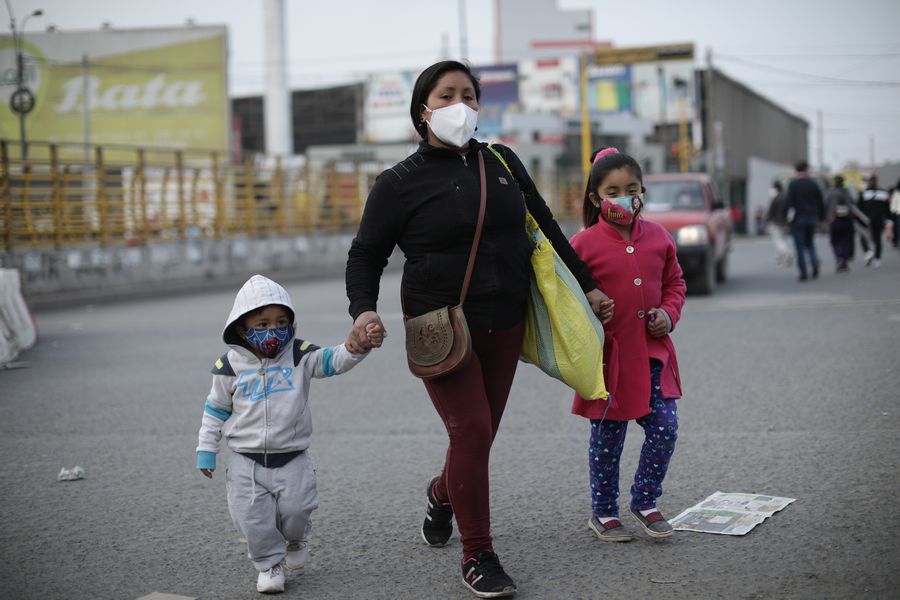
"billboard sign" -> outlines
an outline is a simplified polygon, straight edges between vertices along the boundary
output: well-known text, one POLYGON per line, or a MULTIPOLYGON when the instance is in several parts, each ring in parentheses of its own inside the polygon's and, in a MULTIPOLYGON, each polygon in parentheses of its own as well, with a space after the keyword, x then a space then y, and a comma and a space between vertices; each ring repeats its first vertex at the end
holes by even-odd
POLYGON ((520 88, 522 101, 526 110, 536 112, 554 112, 564 115, 573 114, 578 108, 578 62, 576 57, 562 57, 564 58, 524 60, 520 64, 520 88))
POLYGON ((696 92, 694 82, 694 47, 692 43, 683 43, 655 46, 597 49, 592 54, 588 68, 589 84, 589 104, 592 112, 608 113, 613 112, 630 112, 638 117, 656 124, 675 122, 683 118, 689 121, 696 120, 696 92))
POLYGON ((416 75, 411 72, 402 72, 373 74, 367 81, 364 104, 365 142, 370 143, 403 143, 418 139, 418 135, 413 127, 409 107, 416 75))
POLYGON ((695 103, 694 66, 691 60, 685 61, 670 61, 650 63, 640 63, 632 65, 632 77, 634 113, 641 118, 657 123, 663 121, 671 123, 679 120, 683 111, 685 119, 692 120, 696 117, 695 103))
POLYGON ((511 110, 517 110, 519 102, 519 78, 518 67, 515 63, 489 66, 474 67, 473 72, 478 79, 481 86, 481 95, 479 103, 478 134, 480 138, 488 136, 498 136, 504 134, 503 120, 506 113, 511 110))
POLYGON ((604 114, 632 112, 632 92, 631 65, 614 65, 598 66, 592 65, 588 70, 588 101, 591 112, 604 114))
MULTIPOLYGON (((175 29, 106 30, 100 31, 28 33, 22 46, 24 58, 23 85, 34 93, 35 105, 26 120, 28 140, 64 143, 121 144, 139 146, 223 151, 229 147, 229 116, 226 70, 227 44, 225 27, 192 27, 175 29)), ((0 37, 0 137, 15 140, 19 138, 18 115, 11 109, 9 101, 17 86, 16 55, 12 37, 0 37)))

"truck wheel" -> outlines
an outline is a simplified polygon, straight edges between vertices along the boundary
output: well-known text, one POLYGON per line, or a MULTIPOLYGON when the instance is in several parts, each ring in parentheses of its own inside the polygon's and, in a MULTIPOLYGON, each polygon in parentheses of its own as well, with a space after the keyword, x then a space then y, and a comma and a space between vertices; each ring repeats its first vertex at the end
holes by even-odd
POLYGON ((716 266, 714 258, 710 252, 705 260, 702 268, 693 278, 688 287, 688 291, 697 294, 704 295, 708 295, 712 293, 715 287, 716 281, 716 266))
POLYGON ((728 254, 726 253, 722 258, 716 265, 716 281, 720 283, 725 282, 728 276, 728 254))

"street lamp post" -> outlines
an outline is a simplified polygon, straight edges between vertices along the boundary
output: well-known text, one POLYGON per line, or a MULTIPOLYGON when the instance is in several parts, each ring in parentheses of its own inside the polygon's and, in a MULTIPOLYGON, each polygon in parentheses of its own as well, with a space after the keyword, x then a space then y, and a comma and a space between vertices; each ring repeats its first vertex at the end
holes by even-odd
POLYGON ((39 8, 33 11, 23 19, 21 28, 17 30, 14 16, 8 2, 7 2, 10 18, 10 28, 12 32, 14 48, 16 55, 16 89, 10 100, 11 108, 18 113, 19 121, 21 152, 21 157, 23 161, 27 158, 28 150, 25 123, 26 114, 34 108, 34 95, 24 84, 24 56, 23 41, 25 28, 29 19, 43 15, 43 11, 39 8))

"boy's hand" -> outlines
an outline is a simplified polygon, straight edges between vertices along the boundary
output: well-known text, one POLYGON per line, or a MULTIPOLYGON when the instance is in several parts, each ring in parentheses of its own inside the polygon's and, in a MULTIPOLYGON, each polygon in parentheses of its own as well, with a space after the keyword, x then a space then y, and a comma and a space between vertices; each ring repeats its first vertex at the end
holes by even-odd
POLYGON ((362 342, 358 341, 353 331, 351 331, 344 345, 349 352, 353 354, 365 354, 371 349, 371 345, 366 341, 362 342))
POLYGON ((657 338, 665 337, 668 333, 668 327, 666 318, 661 310, 655 307, 648 312, 648 329, 651 336, 657 338))
POLYGON ((374 321, 368 323, 365 328, 366 337, 371 347, 381 347, 384 339, 387 335, 382 323, 374 321))
POLYGON ((208 469, 200 469, 201 473, 206 477, 210 479, 214 478, 213 477, 213 472, 215 471, 208 469))

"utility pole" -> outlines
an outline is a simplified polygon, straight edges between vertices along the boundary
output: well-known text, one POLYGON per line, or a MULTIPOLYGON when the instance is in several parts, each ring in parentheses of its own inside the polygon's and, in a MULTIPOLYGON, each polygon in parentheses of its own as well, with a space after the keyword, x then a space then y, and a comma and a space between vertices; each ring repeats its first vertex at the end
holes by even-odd
POLYGON ((284 0, 263 0, 263 17, 265 40, 264 44, 265 70, 264 117, 265 149, 268 155, 283 156, 292 154, 293 132, 293 125, 288 85, 286 39, 286 16, 284 0))
POLYGON ((713 56, 712 48, 707 48, 706 55, 706 93, 704 98, 705 108, 705 120, 704 124, 706 148, 705 149, 707 173, 714 176, 716 168, 715 156, 714 127, 715 120, 714 115, 714 93, 713 56))
POLYGON ((23 161, 27 159, 28 151, 25 120, 27 113, 33 109, 35 102, 33 92, 25 86, 24 75, 25 75, 23 42, 25 28, 28 20, 32 17, 43 15, 42 9, 36 9, 23 19, 21 28, 17 30, 14 14, 8 0, 6 4, 10 18, 10 25, 16 57, 16 89, 11 96, 10 103, 11 107, 18 115, 19 121, 21 156, 23 161))
POLYGON ((661 64, 657 66, 657 71, 659 94, 659 122, 658 129, 660 142, 663 148, 663 171, 668 171, 669 154, 670 150, 668 142, 668 133, 666 125, 667 119, 666 108, 667 96, 666 91, 665 72, 664 68, 661 64))
POLYGON ((83 157, 86 162, 90 160, 90 108, 89 79, 89 67, 88 56, 85 52, 82 57, 82 70, 83 92, 82 112, 83 122, 83 157))
POLYGON ((451 58, 450 49, 450 38, 448 32, 443 32, 441 35, 441 41, 440 60, 448 60, 451 58))
POLYGON ((460 58, 465 62, 468 58, 467 29, 466 10, 466 0, 458 0, 459 18, 460 51, 460 58))
POLYGON ((870 133, 869 138, 869 160, 870 166, 874 169, 876 165, 875 160, 875 144, 874 135, 870 133))
POLYGON ((820 172, 824 172, 824 140, 823 117, 823 110, 817 110, 817 127, 818 149, 818 165, 820 172))
POLYGON ((588 105, 589 94, 588 89, 588 75, 589 61, 592 54, 589 52, 582 52, 580 63, 580 89, 581 111, 581 137, 582 149, 581 154, 582 170, 585 181, 589 174, 591 164, 590 159, 592 139, 592 131, 590 115, 590 109, 588 105))

